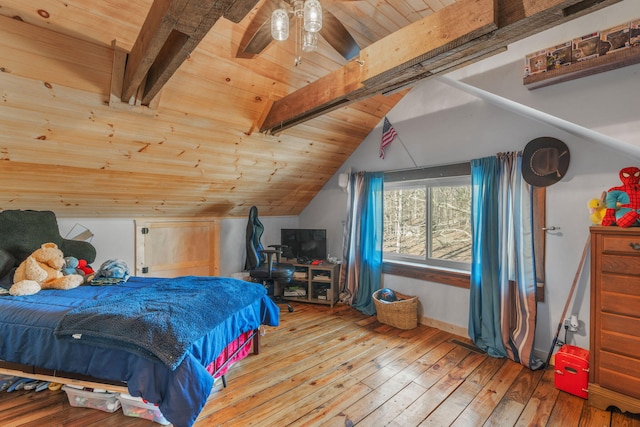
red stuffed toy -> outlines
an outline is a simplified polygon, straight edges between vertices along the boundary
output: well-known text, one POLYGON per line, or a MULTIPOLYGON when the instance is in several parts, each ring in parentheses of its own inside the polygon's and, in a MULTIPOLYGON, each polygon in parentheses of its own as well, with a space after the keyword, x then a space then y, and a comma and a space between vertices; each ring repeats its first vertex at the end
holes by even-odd
POLYGON ((618 173, 623 185, 609 189, 605 201, 607 209, 602 221, 603 226, 617 225, 621 227, 628 227, 640 225, 640 169, 636 167, 628 167, 623 169, 618 173))
POLYGON ((80 259, 79 258, 78 263, 78 264, 76 268, 80 270, 85 274, 83 275, 89 275, 95 272, 94 271, 88 264, 86 260, 80 259))

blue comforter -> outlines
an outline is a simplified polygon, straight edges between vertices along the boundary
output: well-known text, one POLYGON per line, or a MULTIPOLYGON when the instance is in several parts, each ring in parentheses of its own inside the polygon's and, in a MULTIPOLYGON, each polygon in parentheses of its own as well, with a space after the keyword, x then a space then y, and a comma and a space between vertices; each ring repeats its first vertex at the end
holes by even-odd
MULTIPOLYGON (((20 297, 0 296, 0 359, 50 369, 87 375, 108 380, 125 381, 131 395, 140 396, 159 405, 163 415, 177 427, 192 425, 206 402, 214 381, 205 369, 229 343, 241 333, 257 328, 261 324, 276 326, 279 321, 279 309, 268 297, 263 286, 238 280, 207 277, 192 279, 158 279, 133 277, 123 285, 107 287, 82 286, 68 291, 44 290, 35 295, 20 297), (110 306, 125 300, 130 300, 129 308, 138 315, 154 318, 156 325, 146 344, 133 345, 128 338, 117 338, 125 343, 123 347, 107 342, 114 329, 106 319, 114 314, 99 313, 94 325, 86 326, 86 317, 84 323, 88 332, 82 332, 82 339, 57 339, 54 333, 59 324, 60 335, 66 327, 65 314, 73 319, 74 313, 100 311, 99 307, 110 306), (172 310, 170 315, 160 314, 170 307, 180 306, 178 294, 187 300, 200 299, 197 295, 206 295, 203 306, 205 313, 196 314, 194 309, 186 314, 186 320, 178 320, 172 310), (159 349, 144 348, 158 339, 176 340, 177 346, 172 350, 160 344, 159 349), (162 329, 172 329, 174 324, 194 325, 168 339, 162 329), (160 293, 162 300, 152 303, 155 291, 163 287, 174 290, 173 294, 160 293), (145 304, 135 304, 137 294, 150 303, 149 310, 145 310, 145 304), (107 332, 95 338, 91 329, 107 332), (209 315, 211 311, 219 311, 216 321, 209 315), (222 307, 211 310, 215 303, 222 307), (187 323, 197 322, 202 318, 203 324, 187 323), (168 322, 163 327, 161 318, 168 322)), ((123 314, 127 311, 122 304, 115 309, 123 314)), ((139 335, 146 334, 140 329, 139 335)))
POLYGON ((243 285, 242 292, 238 291, 236 279, 221 278, 212 286, 210 277, 189 276, 172 279, 165 279, 123 295, 113 295, 85 304, 66 313, 55 330, 57 338, 78 339, 98 345, 131 351, 145 357, 156 358, 173 370, 181 363, 190 347, 209 331, 217 327, 240 309, 251 308, 261 310, 254 316, 263 320, 268 314, 265 306, 253 307, 253 302, 259 300, 265 293, 264 287, 243 285))

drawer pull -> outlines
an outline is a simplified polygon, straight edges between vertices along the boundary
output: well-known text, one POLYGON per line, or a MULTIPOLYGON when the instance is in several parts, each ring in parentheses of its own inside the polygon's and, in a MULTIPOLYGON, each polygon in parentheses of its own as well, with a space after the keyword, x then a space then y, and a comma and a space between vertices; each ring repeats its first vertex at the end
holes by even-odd
POLYGON ((632 249, 636 250, 640 250, 640 243, 630 243, 629 245, 632 249))

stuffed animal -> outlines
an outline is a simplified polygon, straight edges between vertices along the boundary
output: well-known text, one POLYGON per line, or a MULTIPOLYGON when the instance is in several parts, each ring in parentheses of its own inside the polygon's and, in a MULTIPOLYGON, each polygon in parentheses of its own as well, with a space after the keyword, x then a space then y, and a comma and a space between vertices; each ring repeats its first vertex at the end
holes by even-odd
POLYGON ((55 243, 44 243, 20 264, 16 270, 14 276, 14 283, 8 292, 15 296, 35 294, 42 289, 60 289, 64 290, 74 288, 82 284, 84 279, 81 275, 73 274, 64 276, 61 270, 65 264, 64 257, 62 252, 55 243))
POLYGON ((602 221, 603 226, 617 225, 621 227, 628 227, 640 225, 640 169, 636 167, 628 167, 623 169, 618 173, 623 185, 614 187, 608 190, 605 201, 607 209, 602 221))
POLYGON ((90 265, 88 265, 87 261, 83 259, 80 259, 76 268, 81 272, 77 273, 83 275, 88 276, 94 273, 94 271, 90 265))
POLYGON ((84 260, 70 256, 64 258, 65 264, 61 270, 63 275, 77 274, 78 275, 83 276, 85 284, 92 280, 95 275, 95 273, 91 266, 84 260))
POLYGON ((64 259, 65 263, 62 269, 61 270, 64 276, 65 275, 78 274, 77 268, 79 263, 78 259, 74 257, 65 257, 64 259))
POLYGON ((603 219, 606 213, 606 206, 605 201, 607 192, 603 192, 600 199, 593 199, 589 200, 588 205, 590 215, 590 219, 592 223, 597 225, 601 225, 603 219))

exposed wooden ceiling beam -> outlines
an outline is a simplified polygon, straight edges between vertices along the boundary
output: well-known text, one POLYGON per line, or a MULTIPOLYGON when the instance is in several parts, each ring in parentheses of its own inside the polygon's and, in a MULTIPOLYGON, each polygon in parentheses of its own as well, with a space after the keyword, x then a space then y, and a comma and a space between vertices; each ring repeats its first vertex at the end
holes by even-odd
POLYGON ((255 5, 258 0, 154 0, 150 10, 127 60, 121 99, 127 103, 138 91, 140 86, 144 85, 141 98, 143 105, 148 105, 178 68, 188 57, 222 15, 234 22, 239 22, 255 5))
POLYGON ((421 80, 474 62, 505 49, 507 45, 535 33, 618 2, 617 0, 462 0, 393 33, 381 40, 361 50, 359 58, 324 77, 274 102, 259 131, 274 134, 328 112, 370 96, 395 90, 421 80))

